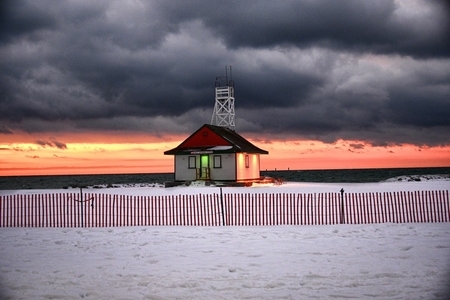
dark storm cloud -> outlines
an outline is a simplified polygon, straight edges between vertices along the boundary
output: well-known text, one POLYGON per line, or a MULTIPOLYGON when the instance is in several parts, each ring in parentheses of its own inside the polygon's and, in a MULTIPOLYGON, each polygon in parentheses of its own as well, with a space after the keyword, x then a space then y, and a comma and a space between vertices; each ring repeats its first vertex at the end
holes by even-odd
MULTIPOLYGON (((32 132, 106 130, 144 131, 158 135, 164 132, 190 132, 210 120, 214 102, 214 81, 217 76, 225 76, 225 65, 232 65, 236 91, 237 130, 277 136, 293 136, 317 139, 328 142, 341 138, 365 141, 379 146, 391 143, 449 144, 450 114, 450 66, 449 19, 445 5, 438 1, 134 1, 43 1, 3 1, 1 5, 0 36, 0 134, 9 134, 17 129, 32 132)), ((58 145, 56 140, 39 140, 43 145, 64 149, 65 144, 58 145)))
POLYGON ((304 73, 300 73, 289 70, 278 68, 275 66, 263 63, 259 69, 261 73, 256 76, 254 72, 249 72, 241 71, 236 86, 238 99, 245 99, 245 103, 240 103, 240 106, 253 108, 264 107, 290 107, 295 106, 303 102, 314 89, 319 87, 323 84, 324 78, 304 73))
POLYGON ((394 123, 401 125, 412 125, 425 128, 430 127, 441 126, 450 127, 450 118, 448 113, 450 112, 450 101, 448 101, 448 94, 439 95, 438 93, 433 93, 434 97, 430 99, 428 91, 417 91, 417 89, 413 89, 411 90, 396 90, 392 92, 390 100, 388 104, 388 108, 391 113, 388 118, 394 123))
POLYGON ((53 144, 47 141, 43 140, 37 140, 36 143, 37 144, 43 147, 49 146, 52 147, 53 145, 53 144))
POLYGON ((36 144, 37 144, 43 147, 55 147, 63 150, 66 149, 67 149, 67 145, 65 143, 58 141, 54 138, 50 138, 50 141, 44 140, 36 140, 36 144))
MULTIPOLYGON (((446 5, 436 1, 432 3, 433 19, 425 19, 429 16, 426 12, 421 16, 419 11, 412 15, 403 15, 398 10, 398 5, 393 1, 299 1, 294 0, 281 2, 273 1, 254 2, 256 1, 211 2, 205 5, 204 1, 187 1, 186 5, 168 1, 163 2, 163 11, 167 14, 169 19, 178 20, 200 19, 223 39, 229 47, 234 48, 246 47, 255 48, 272 47, 282 45, 291 45, 303 48, 317 46, 356 52, 393 53, 422 57, 449 56, 450 52, 449 24, 445 14, 446 5)), ((416 9, 425 9, 422 5, 416 9)))
POLYGON ((0 134, 13 134, 13 132, 9 130, 9 129, 4 126, 0 126, 0 134))
POLYGON ((27 36, 31 38, 40 31, 43 30, 54 27, 55 25, 54 19, 47 9, 47 8, 40 5, 36 2, 26 4, 22 1, 18 0, 3 0, 0 4, 0 45, 10 42, 23 36, 27 36), (24 5, 29 5, 28 9, 24 9, 24 5))
POLYGON ((54 146, 60 149, 67 149, 67 145, 64 143, 56 140, 52 140, 54 146))

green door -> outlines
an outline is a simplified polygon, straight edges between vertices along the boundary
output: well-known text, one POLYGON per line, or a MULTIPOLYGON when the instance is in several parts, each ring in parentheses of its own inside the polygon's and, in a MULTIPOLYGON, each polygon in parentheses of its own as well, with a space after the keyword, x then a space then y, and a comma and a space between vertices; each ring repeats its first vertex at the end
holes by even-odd
POLYGON ((200 160, 200 171, 201 173, 200 178, 203 179, 209 179, 209 155, 201 155, 200 160))

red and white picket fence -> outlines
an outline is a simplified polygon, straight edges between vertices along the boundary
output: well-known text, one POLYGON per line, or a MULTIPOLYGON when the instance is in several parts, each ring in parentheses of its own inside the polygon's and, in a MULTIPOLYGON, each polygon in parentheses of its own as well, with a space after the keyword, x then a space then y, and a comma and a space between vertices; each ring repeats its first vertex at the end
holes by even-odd
POLYGON ((361 193, 320 193, 310 194, 278 193, 209 194, 166 196, 133 196, 87 193, 29 194, 0 196, 0 227, 95 227, 171 225, 186 226, 223 226, 296 225, 352 224, 382 223, 387 222, 399 223, 418 222, 450 222, 450 204, 448 191, 416 191, 410 192, 361 193))

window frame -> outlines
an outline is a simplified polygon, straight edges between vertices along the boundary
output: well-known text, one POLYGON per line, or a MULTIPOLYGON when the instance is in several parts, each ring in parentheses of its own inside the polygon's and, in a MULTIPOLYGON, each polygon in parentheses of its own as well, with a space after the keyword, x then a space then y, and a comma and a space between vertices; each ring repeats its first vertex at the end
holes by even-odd
POLYGON ((220 155, 214 155, 213 158, 213 168, 222 168, 222 156, 220 155))
POLYGON ((196 169, 196 156, 188 156, 188 169, 196 169))

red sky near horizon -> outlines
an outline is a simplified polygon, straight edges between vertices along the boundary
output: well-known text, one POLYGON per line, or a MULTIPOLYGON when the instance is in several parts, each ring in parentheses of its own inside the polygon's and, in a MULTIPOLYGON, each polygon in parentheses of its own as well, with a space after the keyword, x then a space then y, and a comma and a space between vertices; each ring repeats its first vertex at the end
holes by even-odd
MULTIPOLYGON (((140 173, 153 173, 174 172, 173 156, 167 156, 162 153, 180 144, 187 136, 180 135, 161 138, 157 138, 142 134, 127 134, 107 135, 98 133, 89 135, 83 134, 67 134, 59 138, 65 143, 53 138, 41 139, 28 134, 0 135, 0 176, 51 175, 140 173)), ((265 150, 269 151, 269 155, 261 155, 261 170, 288 170, 380 168, 419 167, 450 167, 450 147, 420 147, 412 145, 397 145, 377 147, 358 141, 339 140, 334 143, 324 143, 319 141, 305 140, 289 140, 265 142, 260 142, 247 137, 252 143, 265 150)), ((39 136, 52 136, 48 134, 39 136)))

